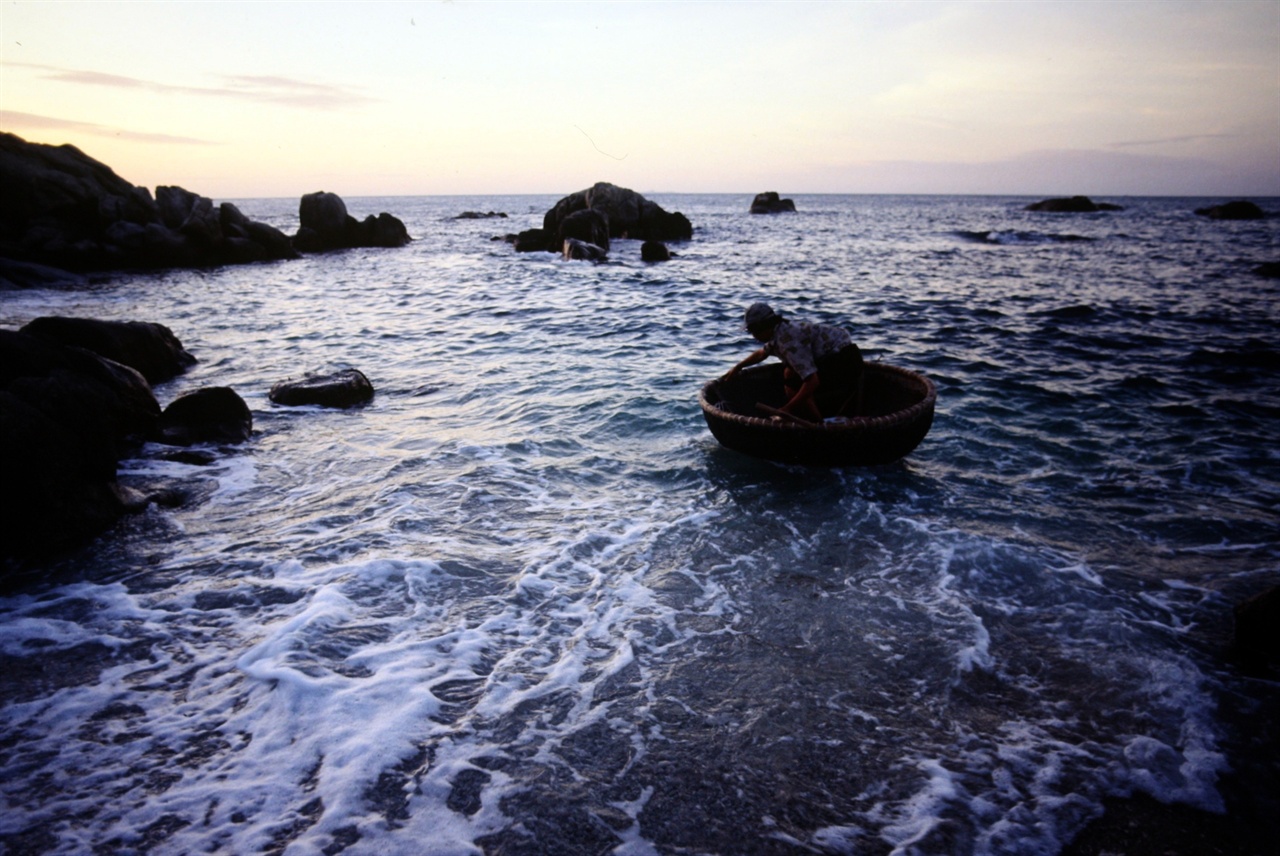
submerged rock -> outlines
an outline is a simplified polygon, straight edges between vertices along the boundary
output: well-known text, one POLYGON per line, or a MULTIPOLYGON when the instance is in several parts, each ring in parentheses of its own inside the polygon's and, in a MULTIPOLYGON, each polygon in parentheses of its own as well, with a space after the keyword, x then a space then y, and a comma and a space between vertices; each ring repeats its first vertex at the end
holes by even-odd
POLYGON ((1027 205, 1024 209, 1028 211, 1059 213, 1091 213, 1107 211, 1119 211, 1124 210, 1122 206, 1106 203, 1096 203, 1086 196, 1076 196, 1067 198, 1051 198, 1027 205))
POLYGON ((1212 219, 1223 220, 1247 220, 1262 219, 1266 216, 1264 211, 1253 202, 1242 200, 1238 200, 1214 206, 1203 207, 1195 210, 1195 214, 1212 219))
POLYGON ((754 198, 750 208, 750 214, 769 214, 795 212, 796 208, 793 200, 781 198, 777 192, 771 191, 758 194, 754 198))
POLYGON ((374 388, 365 375, 357 369, 347 369, 335 373, 324 375, 311 375, 297 381, 287 381, 276 384, 269 392, 269 398, 274 403, 288 406, 311 405, 346 408, 366 403, 374 398, 374 388))

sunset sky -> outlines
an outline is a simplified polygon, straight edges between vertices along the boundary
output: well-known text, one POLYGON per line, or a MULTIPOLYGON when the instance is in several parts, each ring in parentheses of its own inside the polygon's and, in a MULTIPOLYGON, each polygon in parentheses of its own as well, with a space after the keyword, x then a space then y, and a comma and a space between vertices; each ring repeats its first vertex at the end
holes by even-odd
POLYGON ((326 2, 0 2, 0 128, 36 142, 72 143, 136 185, 176 184, 213 198, 288 197, 322 189, 348 196, 407 194, 569 193, 603 180, 644 192, 921 193, 1280 196, 1280 0, 1000 2, 326 2))

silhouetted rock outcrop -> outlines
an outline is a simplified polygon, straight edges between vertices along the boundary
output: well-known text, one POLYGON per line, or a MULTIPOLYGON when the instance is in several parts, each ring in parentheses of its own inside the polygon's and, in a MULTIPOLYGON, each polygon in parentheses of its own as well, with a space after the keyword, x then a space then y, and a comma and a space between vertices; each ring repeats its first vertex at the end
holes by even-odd
POLYGON ((758 194, 754 198, 750 208, 750 214, 767 214, 795 212, 796 208, 793 200, 781 198, 777 192, 771 191, 758 194))
POLYGON ((198 267, 297 257, 287 237, 267 224, 253 223, 228 204, 215 207, 211 200, 177 187, 159 187, 155 200, 147 190, 130 184, 104 165, 69 145, 57 146, 29 143, 12 134, 0 133, 0 184, 6 189, 0 196, 0 257, 66 271, 84 272, 135 268, 198 267))
POLYGON ((298 381, 284 381, 273 386, 269 393, 270 400, 275 403, 288 406, 311 405, 346 408, 366 403, 374 398, 374 388, 366 376, 355 368, 329 374, 308 376, 298 381))
POLYGON ((134 369, 152 384, 173 378, 195 364, 196 360, 165 325, 147 322, 126 322, 78 318, 46 316, 33 320, 21 328, 20 332, 64 345, 79 347, 134 369))
POLYGON ((402 221, 385 212, 376 216, 370 215, 361 222, 349 215, 345 203, 337 194, 321 191, 304 195, 300 202, 299 215, 300 227, 292 242, 298 250, 305 252, 320 252, 358 247, 374 247, 393 248, 408 244, 411 239, 402 221))
MULTIPOLYGON (((608 239, 628 238, 640 240, 669 241, 686 241, 692 239, 693 228, 688 218, 679 212, 671 213, 634 191, 603 182, 563 198, 544 215, 542 230, 523 231, 513 242, 517 251, 530 251, 538 249, 549 252, 562 252, 566 236, 595 242, 563 231, 562 225, 572 216, 583 211, 594 211, 593 218, 602 218, 608 239)), ((597 245, 607 248, 607 243, 597 245)))
POLYGON ((21 332, 0 330, 0 502, 0 554, 9 556, 54 551, 102 531, 127 511, 126 499, 116 482, 116 465, 121 456, 152 435, 161 410, 145 379, 135 370, 85 350, 21 332))
POLYGON ((1196 209, 1194 213, 1211 219, 1226 220, 1246 220, 1261 219, 1266 216, 1264 211, 1253 202, 1242 200, 1237 200, 1228 203, 1196 209))
POLYGON ((1096 203, 1086 196, 1075 196, 1067 198, 1051 198, 1027 205, 1024 210, 1031 211, 1057 213, 1091 213, 1109 211, 1121 211, 1124 207, 1108 203, 1096 203))

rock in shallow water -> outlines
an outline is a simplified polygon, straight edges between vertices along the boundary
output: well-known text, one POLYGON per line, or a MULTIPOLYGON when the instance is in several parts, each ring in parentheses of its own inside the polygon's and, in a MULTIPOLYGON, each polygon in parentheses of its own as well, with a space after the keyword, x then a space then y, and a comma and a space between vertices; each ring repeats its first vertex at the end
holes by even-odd
POLYGON ((229 387, 209 387, 181 396, 165 408, 158 421, 157 432, 159 441, 168 445, 185 446, 206 442, 221 443, 238 443, 246 441, 252 434, 252 414, 242 398, 229 387))
POLYGON ((288 406, 313 405, 347 408, 368 402, 374 395, 374 389, 365 375, 357 369, 349 369, 326 375, 311 375, 297 381, 287 381, 276 384, 269 393, 269 399, 275 403, 288 406))

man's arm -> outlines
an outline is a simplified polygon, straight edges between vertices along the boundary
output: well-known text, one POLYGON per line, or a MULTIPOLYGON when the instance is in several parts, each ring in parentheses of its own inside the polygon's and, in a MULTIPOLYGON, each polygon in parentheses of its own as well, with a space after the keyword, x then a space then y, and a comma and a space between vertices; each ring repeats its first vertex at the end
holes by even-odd
POLYGON ((753 352, 733 367, 724 375, 719 380, 726 381, 730 380, 742 369, 746 367, 763 361, 768 355, 763 347, 753 352))

